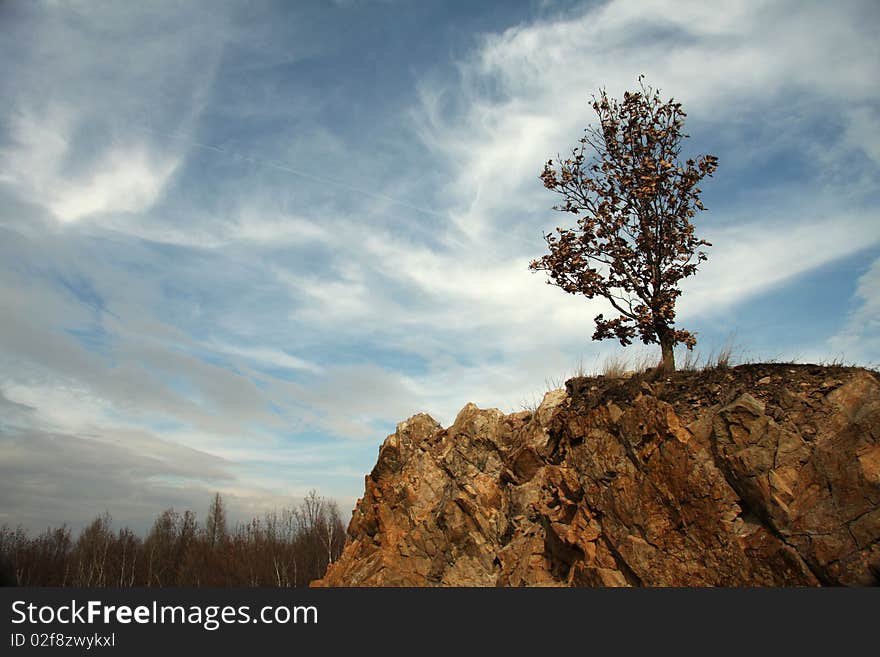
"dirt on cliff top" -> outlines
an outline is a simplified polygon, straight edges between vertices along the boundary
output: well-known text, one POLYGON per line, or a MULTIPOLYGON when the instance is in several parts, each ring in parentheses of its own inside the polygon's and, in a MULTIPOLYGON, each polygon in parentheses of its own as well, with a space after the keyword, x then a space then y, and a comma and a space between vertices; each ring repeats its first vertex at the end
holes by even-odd
POLYGON ((649 394, 672 405, 678 415, 687 422, 694 419, 702 408, 729 404, 745 392, 764 404, 771 416, 790 412, 797 406, 809 408, 811 397, 817 401, 839 387, 855 371, 866 371, 880 382, 880 372, 851 366, 780 363, 763 363, 692 370, 682 370, 658 377, 651 371, 632 375, 626 378, 594 377, 575 377, 565 382, 573 410, 584 411, 609 402, 630 402, 640 394, 649 394), (802 390, 806 395, 796 397, 793 393, 802 390))

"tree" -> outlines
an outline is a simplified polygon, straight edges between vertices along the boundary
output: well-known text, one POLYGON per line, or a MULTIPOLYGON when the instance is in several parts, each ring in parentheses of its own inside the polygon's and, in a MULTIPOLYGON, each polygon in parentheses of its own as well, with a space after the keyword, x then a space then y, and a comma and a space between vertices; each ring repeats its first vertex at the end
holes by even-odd
POLYGON ((225 506, 221 496, 218 491, 212 500, 206 521, 206 531, 209 546, 213 549, 219 544, 224 542, 227 537, 227 530, 225 506))
POLYGON ((697 210, 704 210, 697 184, 716 170, 718 159, 711 155, 679 162, 685 114, 680 103, 661 100, 660 93, 645 84, 643 75, 639 77, 640 91, 625 92, 622 103, 608 96, 603 88, 591 104, 599 119, 599 128, 588 127, 568 159, 549 160, 540 176, 546 188, 561 195, 564 201, 555 210, 578 215, 576 228, 558 228, 544 237, 550 252, 529 264, 532 271, 547 271, 548 283, 588 298, 605 297, 620 316, 607 320, 602 313, 595 318, 594 340, 616 338, 625 347, 637 336, 646 344, 660 343, 662 356, 661 369, 674 371, 674 346, 683 343, 691 350, 697 342, 694 333, 675 328, 675 303, 681 293, 678 282, 696 272, 699 263, 707 259, 700 247, 712 245, 696 237, 691 221, 697 210))
POLYGON ((328 565, 338 557, 342 550, 344 543, 345 529, 339 516, 338 507, 335 502, 326 500, 311 489, 295 513, 303 564, 308 581, 322 577, 326 571, 328 565))

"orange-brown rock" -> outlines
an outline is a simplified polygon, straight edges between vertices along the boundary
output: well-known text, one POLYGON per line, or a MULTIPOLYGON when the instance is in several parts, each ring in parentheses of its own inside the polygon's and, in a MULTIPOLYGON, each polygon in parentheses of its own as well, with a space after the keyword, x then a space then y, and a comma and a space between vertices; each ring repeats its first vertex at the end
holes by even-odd
POLYGON ((729 369, 674 373, 660 380, 572 378, 563 390, 549 392, 537 411, 505 414, 468 404, 445 430, 426 414, 405 420, 385 442, 350 523, 345 551, 315 586, 765 586, 867 585, 880 583, 880 383, 875 372, 854 368, 783 365, 750 365, 729 369))

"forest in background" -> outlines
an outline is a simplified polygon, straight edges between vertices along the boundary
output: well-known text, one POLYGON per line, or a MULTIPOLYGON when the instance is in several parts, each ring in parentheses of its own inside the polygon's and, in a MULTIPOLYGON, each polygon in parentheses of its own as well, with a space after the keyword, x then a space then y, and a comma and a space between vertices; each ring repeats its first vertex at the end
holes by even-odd
POLYGON ((10 584, 21 586, 132 587, 286 587, 305 586, 324 575, 327 565, 341 554, 345 538, 345 529, 335 502, 324 499, 312 490, 298 506, 228 526, 224 501, 219 493, 214 496, 204 523, 200 524, 192 511, 165 510, 156 519, 146 537, 142 538, 126 527, 114 531, 110 514, 105 513, 81 530, 75 540, 69 527, 50 528, 34 537, 22 528, 0 527, 0 558, 10 584))

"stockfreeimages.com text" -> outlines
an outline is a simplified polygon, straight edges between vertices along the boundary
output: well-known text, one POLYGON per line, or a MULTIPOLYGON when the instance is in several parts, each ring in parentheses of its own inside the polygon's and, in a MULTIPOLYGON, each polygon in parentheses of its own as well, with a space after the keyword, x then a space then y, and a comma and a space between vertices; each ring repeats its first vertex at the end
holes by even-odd
POLYGON ((249 605, 237 606, 162 605, 155 601, 148 605, 105 605, 101 600, 90 600, 84 603, 72 599, 69 604, 56 605, 38 605, 19 600, 12 603, 13 624, 93 624, 97 623, 144 624, 189 624, 200 625, 211 632, 224 624, 262 623, 267 624, 318 624, 318 611, 316 606, 265 606, 253 613, 249 605))

